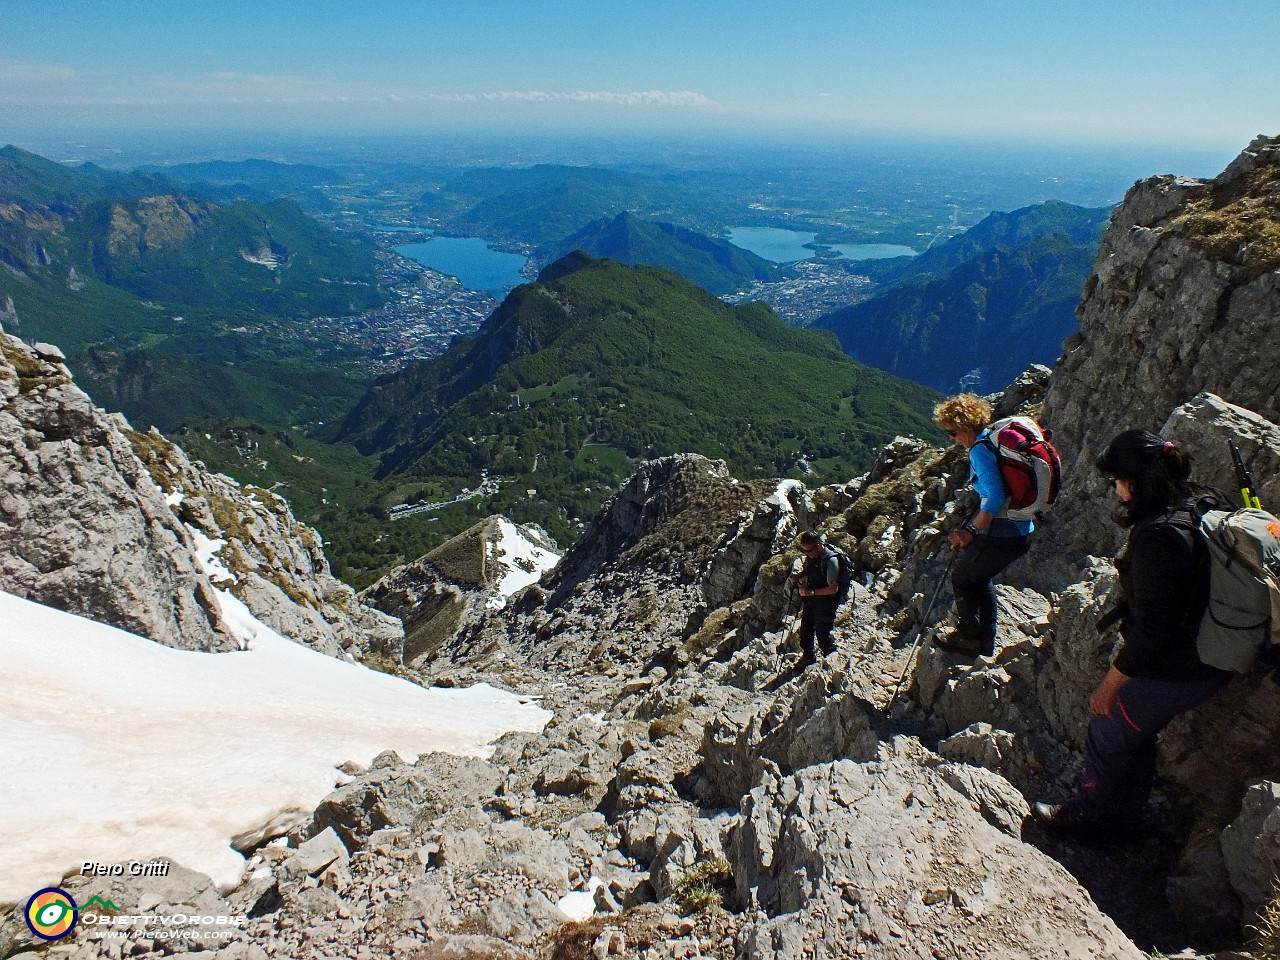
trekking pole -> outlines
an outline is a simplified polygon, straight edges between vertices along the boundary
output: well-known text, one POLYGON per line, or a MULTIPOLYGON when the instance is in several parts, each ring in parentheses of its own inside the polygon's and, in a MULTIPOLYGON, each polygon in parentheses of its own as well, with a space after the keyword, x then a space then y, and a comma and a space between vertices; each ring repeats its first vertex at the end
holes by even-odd
POLYGON ((1240 451, 1234 442, 1228 438, 1228 443, 1234 463, 1238 487, 1240 491, 1244 508, 1261 509, 1261 502, 1253 492, 1253 486, 1252 479, 1245 465, 1240 451))
POLYGON ((921 619, 906 663, 888 702, 886 710, 892 707, 918 650, 921 638, 931 613, 947 580, 958 551, 952 550, 951 555, 921 619))
MULTIPOLYGON (((886 710, 892 707, 918 650, 921 637, 928 620, 946 582, 958 553, 958 549, 952 549, 947 563, 921 619, 906 663, 888 702, 886 710)), ((980 506, 970 512, 962 527, 970 523, 979 511, 980 506)), ((948 542, 945 538, 932 553, 931 559, 936 556, 939 549, 948 542)))
POLYGON ((788 576, 786 589, 784 593, 784 626, 778 648, 781 652, 789 642, 798 619, 800 605, 796 603, 797 593, 795 585, 791 583, 788 576), (789 618, 785 615, 787 610, 791 611, 789 618))

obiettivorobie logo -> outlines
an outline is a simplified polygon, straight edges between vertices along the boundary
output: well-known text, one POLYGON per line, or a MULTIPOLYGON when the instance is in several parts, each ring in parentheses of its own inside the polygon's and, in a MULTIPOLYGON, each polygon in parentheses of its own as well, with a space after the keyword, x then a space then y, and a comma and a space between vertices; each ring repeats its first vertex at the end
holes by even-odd
POLYGON ((99 896, 92 896, 83 907, 78 906, 73 896, 62 888, 50 887, 36 892, 28 900, 24 916, 29 928, 35 936, 50 942, 62 939, 72 932, 78 925, 97 929, 99 937, 116 937, 133 936, 155 941, 184 940, 193 943, 208 943, 229 939, 235 931, 243 929, 248 921, 247 915, 211 915, 193 914, 145 915, 122 914, 120 906, 99 896))
POLYGON ((58 940, 66 936, 75 928, 81 912, 94 911, 100 913, 119 912, 119 907, 111 901, 94 895, 81 909, 70 894, 60 888, 45 888, 32 895, 28 902, 25 917, 28 927, 36 936, 48 941, 58 940))
POLYGON ((28 901, 25 913, 26 923, 34 935, 48 941, 58 940, 70 933, 78 920, 79 909, 74 899, 65 891, 59 888, 46 888, 34 893, 28 901))

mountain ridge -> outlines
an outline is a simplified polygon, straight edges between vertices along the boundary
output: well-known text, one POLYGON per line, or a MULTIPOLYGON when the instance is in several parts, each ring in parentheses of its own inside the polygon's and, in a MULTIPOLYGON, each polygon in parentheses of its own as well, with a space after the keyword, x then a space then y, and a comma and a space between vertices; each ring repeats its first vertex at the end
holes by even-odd
POLYGON ((1004 214, 992 214, 969 231, 904 263, 885 267, 878 278, 888 287, 865 301, 823 316, 813 325, 836 333, 844 350, 855 359, 946 391, 974 389, 981 393, 1013 379, 1031 363, 1054 363, 1062 340, 1075 329, 1075 306, 1094 258, 1110 211, 1051 202, 1004 214))
POLYGON ((733 244, 678 225, 643 219, 628 210, 611 219, 604 218, 594 221, 561 244, 560 257, 578 249, 593 257, 611 259, 629 265, 659 266, 680 274, 699 286, 718 296, 743 290, 753 281, 776 282, 791 274, 777 265, 733 244))
POLYGON ((381 302, 372 250, 319 225, 288 200, 262 204, 242 199, 215 202, 185 193, 175 182, 158 176, 61 165, 10 146, 0 151, 0 309, 11 332, 61 345, 88 388, 103 402, 170 429, 201 411, 233 413, 229 398, 236 398, 268 422, 289 426, 310 415, 327 420, 337 404, 355 396, 368 380, 340 350, 307 342, 302 328, 309 316, 354 314, 381 302), (332 361, 324 372, 319 353, 332 361))
MULTIPOLYGON (((551 479, 577 474, 580 485, 614 487, 625 475, 615 458, 630 462, 689 449, 729 460, 732 468, 752 473, 808 469, 836 475, 871 457, 874 447, 903 429, 931 433, 931 392, 848 360, 828 334, 791 327, 760 303, 730 307, 675 273, 654 267, 630 267, 608 260, 588 261, 576 256, 543 272, 550 282, 518 286, 473 337, 456 341, 442 356, 380 379, 331 437, 382 457, 382 475, 425 473, 474 479, 482 467, 513 479, 511 487, 544 490, 551 479)), ((541 523, 561 540, 564 519, 534 514, 515 518, 541 523)), ((579 514, 600 503, 556 485, 579 514)), ((510 503, 500 511, 528 509, 528 504, 510 503)))

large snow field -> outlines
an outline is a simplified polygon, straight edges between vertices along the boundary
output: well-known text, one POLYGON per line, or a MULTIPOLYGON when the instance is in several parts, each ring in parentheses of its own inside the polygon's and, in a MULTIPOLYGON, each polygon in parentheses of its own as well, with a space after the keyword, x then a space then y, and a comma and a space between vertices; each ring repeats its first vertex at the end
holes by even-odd
POLYGON ((508 730, 539 730, 551 715, 525 699, 483 684, 466 689, 429 689, 324 655, 285 639, 256 621, 235 597, 221 593, 223 609, 248 649, 216 655, 179 650, 0 592, 0 904, 20 902, 88 862, 120 863, 164 857, 210 875, 224 890, 239 882, 245 862, 228 841, 288 815, 309 813, 335 785, 335 765, 351 759, 365 765, 389 748, 407 759, 432 751, 485 756, 492 741, 508 730))

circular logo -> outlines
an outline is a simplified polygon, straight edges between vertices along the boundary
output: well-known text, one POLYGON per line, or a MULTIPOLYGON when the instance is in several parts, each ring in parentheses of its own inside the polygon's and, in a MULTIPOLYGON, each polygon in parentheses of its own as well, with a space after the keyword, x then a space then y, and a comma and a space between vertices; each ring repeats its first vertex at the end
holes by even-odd
POLYGON ((49 941, 58 940, 70 933, 74 927, 78 918, 78 907, 74 899, 64 890, 57 888, 45 888, 32 895, 27 904, 25 918, 28 926, 36 936, 49 941))

